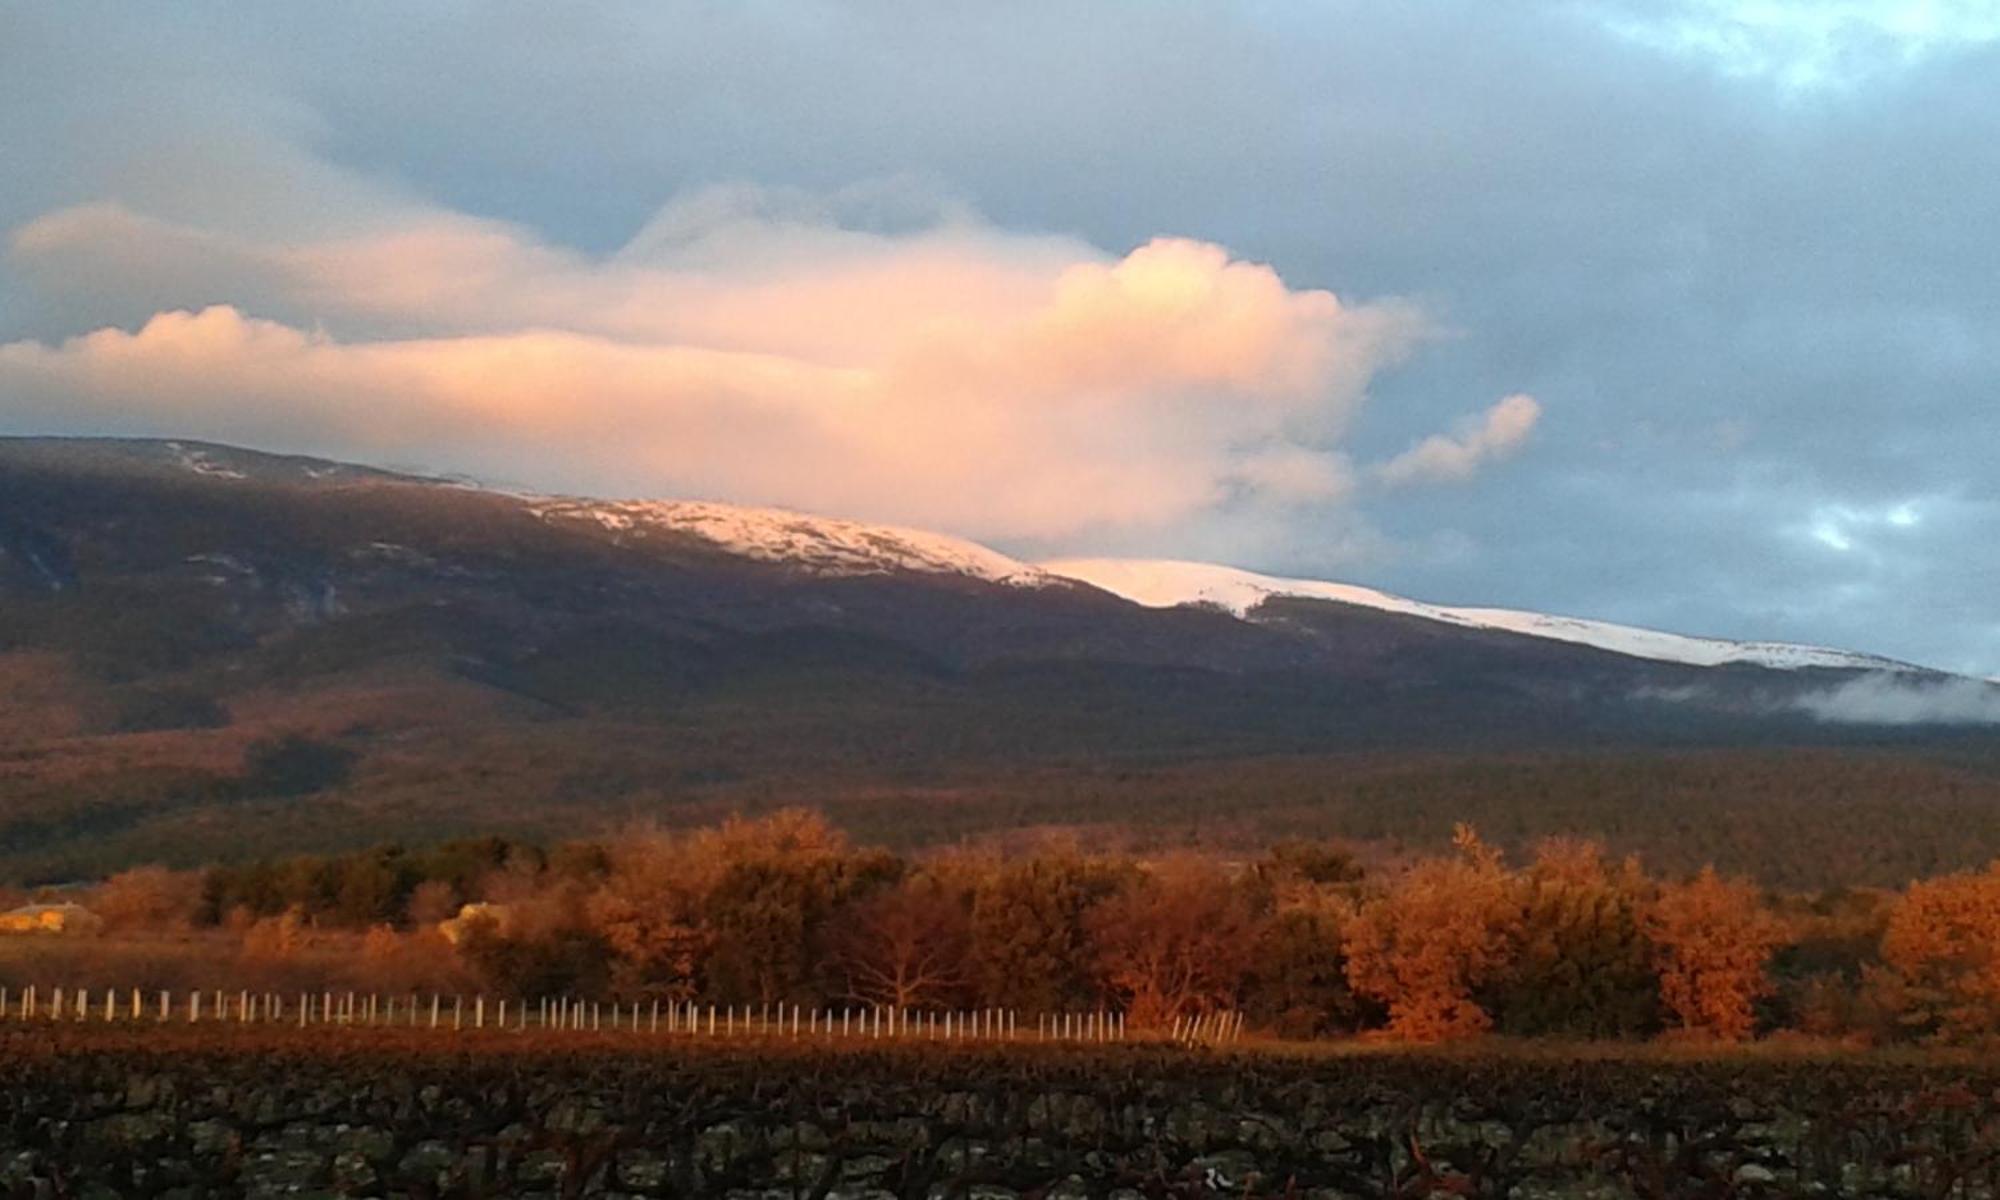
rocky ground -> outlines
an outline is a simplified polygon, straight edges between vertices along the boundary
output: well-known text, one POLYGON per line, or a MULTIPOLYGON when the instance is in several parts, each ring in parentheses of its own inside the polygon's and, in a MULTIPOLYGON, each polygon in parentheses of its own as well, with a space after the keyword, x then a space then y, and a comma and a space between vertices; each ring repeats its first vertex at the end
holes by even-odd
POLYGON ((2000 1194, 2000 1071, 1967 1061, 1676 1058, 1653 1051, 1565 1056, 1536 1052, 1217 1053, 1157 1047, 857 1048, 783 1042, 730 1044, 389 1032, 201 1029, 91 1030, 42 1027, 0 1029, 0 1189, 19 1196, 718 1196, 770 1198, 1288 1196, 1988 1196, 2000 1194))

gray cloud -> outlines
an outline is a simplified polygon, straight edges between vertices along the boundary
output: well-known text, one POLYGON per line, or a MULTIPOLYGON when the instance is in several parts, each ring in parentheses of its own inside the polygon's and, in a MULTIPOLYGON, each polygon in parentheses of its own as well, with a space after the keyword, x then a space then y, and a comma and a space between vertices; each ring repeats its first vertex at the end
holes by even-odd
POLYGON ((1825 721, 1837 723, 1889 725, 1943 724, 1954 725, 2000 725, 2000 685, 1972 680, 1916 681, 1883 674, 1871 674, 1820 692, 1807 694, 1795 706, 1825 721))

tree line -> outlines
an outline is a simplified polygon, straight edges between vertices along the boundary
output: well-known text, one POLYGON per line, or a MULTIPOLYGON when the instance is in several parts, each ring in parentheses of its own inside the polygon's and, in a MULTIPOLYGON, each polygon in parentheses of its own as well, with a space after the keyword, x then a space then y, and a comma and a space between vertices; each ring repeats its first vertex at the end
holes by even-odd
POLYGON ((1135 1029, 1220 1010, 1245 1011, 1256 1029, 1290 1038, 1366 1034, 1427 1042, 1496 1032, 1523 1037, 1741 1039, 1779 1032, 1870 1042, 2000 1035, 2000 866, 1917 881, 1905 889, 1776 894, 1710 870, 1662 878, 1583 839, 1547 839, 1516 863, 1462 825, 1449 850, 1367 872, 1338 845, 1298 839, 1237 862, 1188 853, 1140 859, 1060 842, 1008 855, 962 850, 907 856, 857 844, 814 812, 788 810, 689 831, 634 830, 611 840, 542 847, 497 837, 178 872, 146 867, 111 877, 91 901, 116 930, 201 925, 240 934, 244 954, 279 960, 320 939, 360 937, 364 962, 447 964, 492 993, 817 1006, 851 1003, 919 1008, 1121 1009, 1135 1029))

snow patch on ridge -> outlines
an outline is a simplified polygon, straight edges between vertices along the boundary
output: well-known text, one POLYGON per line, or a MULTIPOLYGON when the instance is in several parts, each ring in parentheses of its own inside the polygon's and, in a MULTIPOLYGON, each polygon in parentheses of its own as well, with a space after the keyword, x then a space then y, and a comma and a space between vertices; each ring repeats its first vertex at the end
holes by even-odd
POLYGON ((694 536, 710 543, 722 552, 757 561, 788 564, 824 576, 854 576, 899 572, 960 576, 1015 586, 1045 586, 1059 582, 1038 568, 969 541, 918 530, 814 516, 783 509, 747 507, 696 501, 604 501, 545 497, 530 499, 529 510, 544 521, 593 524, 620 541, 660 533, 694 536))
POLYGON ((211 477, 245 481, 248 477, 245 472, 218 463, 206 449, 196 447, 192 448, 173 440, 165 445, 174 454, 182 467, 195 473, 211 477))
POLYGON ((1354 585, 1268 576, 1227 566, 1166 560, 1070 559, 1041 563, 1042 570, 1089 584, 1149 607, 1207 604, 1244 618, 1267 598, 1292 597, 1327 600, 1470 628, 1502 631, 1589 646, 1634 657, 1706 667, 1741 663, 1776 669, 1829 668, 1925 673, 1924 669, 1882 657, 1818 647, 1685 636, 1605 622, 1506 609, 1433 605, 1354 585))

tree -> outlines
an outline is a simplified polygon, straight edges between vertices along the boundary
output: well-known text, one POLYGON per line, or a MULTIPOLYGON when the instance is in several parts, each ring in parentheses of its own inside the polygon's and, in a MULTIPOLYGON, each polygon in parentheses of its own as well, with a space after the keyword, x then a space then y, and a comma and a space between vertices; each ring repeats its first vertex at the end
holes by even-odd
POLYGON ((201 902, 203 879, 195 873, 173 871, 161 866, 142 866, 114 874, 99 887, 90 904, 111 930, 140 929, 162 930, 183 926, 193 921, 201 902))
POLYGON ((240 951, 245 958, 268 961, 287 961, 295 957, 308 942, 308 929, 301 909, 295 906, 278 915, 254 919, 245 930, 240 951))
POLYGON ((813 812, 787 809, 757 821, 730 820, 717 830, 699 832, 690 842, 690 856, 706 870, 696 904, 708 936, 704 977, 709 994, 727 1002, 813 1001, 822 995, 826 919, 841 904, 897 878, 902 864, 887 853, 855 850, 843 834, 813 812))
POLYGON ((1521 924, 1510 967, 1493 991, 1492 1006, 1502 1031, 1527 1036, 1619 1037, 1643 1033, 1657 1025, 1658 988, 1653 969, 1652 948, 1643 926, 1648 887, 1634 860, 1613 868, 1603 862, 1601 848, 1590 842, 1551 838, 1539 847, 1536 859, 1520 877, 1521 924))
POLYGON ((464 903, 462 893, 451 883, 442 879, 427 879, 412 890, 406 909, 406 914, 411 925, 418 929, 432 928, 458 914, 464 903))
POLYGON ((1206 860, 1190 856, 1171 859, 1136 878, 1088 912, 1087 927, 1098 970, 1108 989, 1123 1000, 1130 1023, 1140 1028, 1168 1026, 1174 1019, 1236 1006, 1259 931, 1244 898, 1223 872, 1206 860))
POLYGON ((1484 845, 1468 825, 1456 829, 1454 858, 1428 860, 1411 867, 1384 892, 1367 901, 1346 931, 1347 975, 1355 990, 1387 1005, 1391 1034, 1412 1041, 1435 1041, 1474 1035, 1491 1027, 1491 1017, 1475 999, 1475 993, 1503 970, 1520 925, 1520 905, 1515 881, 1502 866, 1497 852, 1484 845))
POLYGON ((414 872, 399 847, 389 846, 337 860, 334 869, 336 874, 334 914, 343 924, 362 928, 401 918, 405 913, 409 894, 416 882, 414 872))
POLYGON ((1881 943, 1882 958, 1900 1022, 1906 1029, 1946 1039, 1964 1039, 2000 1032, 2000 861, 1981 872, 1953 874, 1912 884, 1892 907, 1881 943))
MULTIPOLYGON (((556 857, 564 866, 551 866, 541 882, 541 893, 581 892, 581 924, 603 941, 612 955, 607 969, 613 985, 625 994, 678 1000, 691 997, 699 988, 701 972, 713 943, 713 934, 705 925, 707 899, 717 872, 725 869, 714 854, 704 854, 702 838, 636 827, 586 856, 566 852, 556 857)), ((537 901, 525 901, 532 911, 537 901)))
POLYGON ((1348 979, 1343 944, 1346 927, 1356 914, 1364 873, 1349 853, 1334 844, 1294 839, 1278 843, 1249 869, 1244 888, 1259 919, 1259 931, 1244 988, 1244 1008, 1253 1021, 1286 1037, 1309 1037, 1356 1030, 1366 1020, 1379 1017, 1379 1006, 1356 994, 1348 979))
POLYGON ((1774 991, 1766 967, 1773 952, 1784 940, 1783 926, 1761 906, 1756 890, 1745 882, 1723 879, 1709 866, 1691 880, 1663 886, 1647 914, 1644 928, 1653 948, 1661 1001, 1686 1033, 1729 1041, 1742 1040, 1755 1030, 1754 1002, 1774 991))
POLYGON ((996 1006, 1046 1012, 1094 1001, 1091 949, 1085 923, 1090 909, 1116 891, 1119 873, 1112 865, 1084 858, 1070 850, 1055 850, 1001 866, 981 880, 973 898, 972 926, 974 966, 977 985, 985 1001, 996 1006))
POLYGON ((1351 901, 1330 898, 1323 904, 1295 904, 1279 908, 1261 922, 1244 986, 1245 1006, 1250 1018, 1285 1038, 1309 1038, 1358 1029, 1374 1008, 1357 995, 1349 981, 1342 936, 1355 911, 1351 901))
POLYGON ((971 978, 969 898, 933 874, 919 874, 864 898, 838 916, 830 940, 832 955, 846 979, 848 996, 863 1003, 910 1008, 954 1006, 965 999, 971 978))

